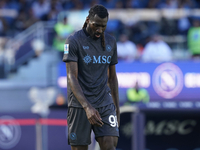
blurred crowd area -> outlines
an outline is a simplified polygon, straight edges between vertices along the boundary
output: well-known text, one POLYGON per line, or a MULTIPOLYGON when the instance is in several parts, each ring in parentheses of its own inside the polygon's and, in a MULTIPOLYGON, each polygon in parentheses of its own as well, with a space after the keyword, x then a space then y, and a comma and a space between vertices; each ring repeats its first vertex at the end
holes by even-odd
MULTIPOLYGON (((145 9, 143 8, 152 9, 161 9, 165 8, 170 9, 176 9, 181 8, 188 9, 199 8, 199 4, 200 0, 0 0, 0 10, 1 8, 0 17, 0 36, 12 36, 22 31, 30 26, 34 23, 38 21, 46 21, 57 20, 57 15, 62 11, 75 10, 79 10, 88 9, 95 4, 103 4, 106 8, 111 9, 121 8, 124 9, 130 8, 139 9, 145 9)), ((172 33, 167 33, 170 34, 172 33)))
MULTIPOLYGON (((55 21, 54 31, 56 35, 50 38, 53 38, 52 46, 62 54, 63 48, 62 43, 70 33, 74 32, 76 29, 69 25, 70 23, 68 20, 67 16, 63 16, 59 21, 58 18, 59 14, 64 11, 81 10, 87 10, 95 4, 102 4, 110 10, 118 10, 116 9, 125 10, 129 9, 140 10, 160 10, 164 9, 171 10, 176 10, 181 9, 187 12, 200 8, 200 0, 0 0, 0 65, 5 61, 5 55, 8 62, 11 64, 15 63, 16 50, 20 47, 20 43, 16 43, 14 46, 14 51, 10 50, 5 51, 5 46, 7 41, 39 21, 55 21)), ((118 49, 118 56, 119 60, 132 61, 157 62, 176 60, 186 60, 195 58, 199 59, 200 53, 200 15, 194 14, 196 15, 188 15, 176 18, 165 17, 161 17, 161 19, 157 20, 149 18, 145 20, 140 20, 135 22, 131 22, 124 23, 122 20, 116 19, 109 20, 106 31, 108 32, 116 37, 118 49)))

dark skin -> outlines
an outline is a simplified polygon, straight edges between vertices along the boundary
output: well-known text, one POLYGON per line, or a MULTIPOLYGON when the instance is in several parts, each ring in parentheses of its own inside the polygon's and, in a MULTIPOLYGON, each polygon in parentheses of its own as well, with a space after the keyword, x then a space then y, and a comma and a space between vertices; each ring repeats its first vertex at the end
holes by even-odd
POLYGON ((105 31, 107 24, 108 18, 103 18, 103 19, 99 17, 97 16, 99 15, 95 15, 94 18, 90 19, 88 17, 86 18, 87 26, 86 30, 94 40, 95 40, 101 37, 103 32, 105 31))
MULTIPOLYGON (((68 62, 67 64, 66 62, 67 74, 67 78, 69 82, 69 84, 75 96, 82 106, 86 113, 88 119, 91 125, 99 126, 100 128, 104 124, 98 111, 89 103, 85 97, 81 88, 78 82, 78 66, 77 62, 68 62)), ((92 18, 86 18, 87 25, 86 30, 94 40, 95 40, 101 37, 103 32, 105 31, 108 19, 107 17, 103 19, 96 15, 92 18)), ((114 103, 116 107, 116 111, 118 122, 119 125, 120 121, 119 103, 118 92, 118 83, 116 74, 115 65, 113 65, 108 67, 108 85, 110 88, 114 103)), ((118 139, 118 137, 109 136, 105 136, 103 137, 99 137, 96 139, 98 142, 100 146, 101 150, 115 150, 117 145, 118 139)), ((71 150, 87 150, 89 146, 85 145, 82 145, 78 146, 71 146, 71 150)))

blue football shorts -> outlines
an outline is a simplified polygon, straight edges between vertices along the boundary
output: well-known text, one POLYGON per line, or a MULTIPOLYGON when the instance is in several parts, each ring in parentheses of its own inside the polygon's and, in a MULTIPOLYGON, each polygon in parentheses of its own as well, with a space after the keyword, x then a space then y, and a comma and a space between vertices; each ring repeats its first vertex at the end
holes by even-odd
POLYGON ((102 121, 104 124, 102 127, 94 126, 90 124, 87 118, 85 110, 83 108, 71 107, 68 108, 67 120, 68 122, 68 144, 71 145, 90 145, 91 143, 91 133, 92 129, 95 135, 95 138, 105 136, 114 136, 119 137, 119 132, 115 106, 113 103, 106 106, 98 108, 96 108, 98 111, 102 119, 102 121))

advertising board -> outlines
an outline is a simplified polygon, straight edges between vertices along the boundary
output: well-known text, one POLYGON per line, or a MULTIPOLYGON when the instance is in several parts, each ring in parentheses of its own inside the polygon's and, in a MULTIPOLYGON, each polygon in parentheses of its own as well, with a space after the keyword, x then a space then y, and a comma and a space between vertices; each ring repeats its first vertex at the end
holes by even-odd
MULTIPOLYGON (((116 66, 117 76, 118 78, 119 88, 120 104, 122 105, 127 100, 126 93, 127 89, 135 86, 136 82, 138 82, 140 87, 144 88, 148 91, 150 98, 150 102, 156 102, 146 106, 161 107, 191 107, 195 107, 200 108, 200 92, 199 94, 200 86, 200 62, 186 61, 178 62, 156 63, 126 62, 120 62, 116 66), (161 103, 166 102, 163 104, 161 103)), ((67 84, 65 63, 61 62, 59 66, 58 86, 63 89, 67 88, 67 84)))

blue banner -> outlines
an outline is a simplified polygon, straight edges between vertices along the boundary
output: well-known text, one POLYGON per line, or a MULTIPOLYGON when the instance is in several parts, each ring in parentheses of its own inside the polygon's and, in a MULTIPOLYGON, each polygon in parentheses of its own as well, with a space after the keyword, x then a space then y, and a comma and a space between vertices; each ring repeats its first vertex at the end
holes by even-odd
MULTIPOLYGON (((145 88, 148 92, 150 97, 150 102, 174 102, 176 103, 164 103, 164 106, 170 106, 174 107, 174 105, 182 107, 188 107, 185 105, 194 105, 199 108, 200 106, 200 92, 199 94, 200 86, 200 62, 190 61, 172 62, 160 63, 156 63, 128 62, 120 61, 116 66, 117 75, 119 84, 119 89, 120 105, 123 105, 127 101, 127 97, 126 92, 128 88, 134 87, 137 82, 141 88, 145 88), (192 102, 193 104, 186 103, 188 104, 183 103, 177 104, 176 102, 192 102)), ((66 90, 67 86, 66 71, 65 63, 59 63, 59 67, 58 86, 66 90)), ((162 105, 161 103, 157 105, 162 105)))
POLYGON ((28 113, 1 113, 0 116, 0 150, 35 150, 36 148, 36 133, 35 120, 36 116, 34 114, 28 113))
MULTIPOLYGON (((48 150, 60 150, 64 149, 69 150, 71 149, 70 145, 68 145, 68 129, 66 125, 62 124, 57 121, 57 125, 50 125, 47 127, 48 133, 48 150)), ((51 110, 50 115, 49 113, 48 119, 54 119, 54 118, 62 120, 67 120, 67 109, 65 110, 51 110)))
POLYGON ((186 62, 162 63, 161 64, 155 63, 147 63, 133 62, 135 63, 120 62, 116 67, 119 83, 119 88, 128 88, 133 87, 137 81, 141 87, 146 88, 149 93, 151 101, 165 101, 163 100, 172 101, 179 101, 198 100, 200 99, 200 95, 199 91, 200 87, 200 62, 195 62, 188 61, 186 62))

